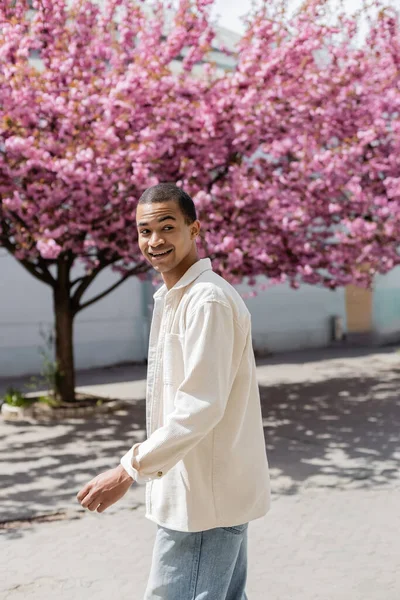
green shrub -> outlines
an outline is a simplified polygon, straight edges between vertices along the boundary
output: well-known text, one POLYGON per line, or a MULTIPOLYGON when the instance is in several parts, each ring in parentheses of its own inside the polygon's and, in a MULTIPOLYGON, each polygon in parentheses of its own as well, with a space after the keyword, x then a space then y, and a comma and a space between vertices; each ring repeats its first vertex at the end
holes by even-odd
POLYGON ((32 399, 26 398, 21 391, 16 388, 10 387, 6 391, 4 397, 4 401, 11 406, 18 407, 28 406, 32 403, 32 399))
POLYGON ((60 403, 57 399, 51 396, 40 396, 37 401, 48 405, 52 407, 58 406, 60 403))

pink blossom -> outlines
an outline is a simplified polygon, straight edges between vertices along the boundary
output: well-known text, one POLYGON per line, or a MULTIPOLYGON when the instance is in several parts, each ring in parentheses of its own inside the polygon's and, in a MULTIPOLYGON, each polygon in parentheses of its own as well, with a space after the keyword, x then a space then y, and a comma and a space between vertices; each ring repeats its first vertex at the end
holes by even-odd
POLYGON ((42 266, 65 255, 81 261, 88 273, 111 264, 121 273, 137 274, 146 268, 138 249, 134 207, 144 188, 162 181, 175 181, 194 197, 205 238, 199 241, 199 255, 212 257, 215 269, 233 282, 266 274, 274 283, 285 279, 296 287, 302 281, 333 287, 351 282, 368 283, 376 272, 386 272, 400 262, 400 189, 399 158, 400 153, 399 14, 394 10, 371 14, 369 35, 361 47, 355 43, 358 17, 343 15, 324 25, 318 15, 324 0, 313 0, 292 16, 280 14, 275 2, 263 3, 248 19, 247 28, 234 53, 221 49, 235 65, 225 73, 211 65, 202 66, 216 43, 211 15, 212 0, 181 0, 167 23, 163 9, 151 14, 138 2, 115 0, 100 5, 89 0, 35 0, 33 18, 26 20, 26 1, 0 4, 0 90, 0 223, 12 254, 36 268, 39 251, 42 266), (33 69, 29 56, 31 48, 39 53, 42 67, 33 69), (178 58, 183 69, 177 75, 170 64, 178 58), (115 20, 118 35, 111 34, 111 21, 115 20), (367 260, 370 267, 368 272, 359 268, 367 260))
POLYGON ((43 258, 52 260, 57 258, 62 250, 62 247, 57 244, 54 239, 50 239, 46 240, 40 240, 35 244, 40 254, 43 258))

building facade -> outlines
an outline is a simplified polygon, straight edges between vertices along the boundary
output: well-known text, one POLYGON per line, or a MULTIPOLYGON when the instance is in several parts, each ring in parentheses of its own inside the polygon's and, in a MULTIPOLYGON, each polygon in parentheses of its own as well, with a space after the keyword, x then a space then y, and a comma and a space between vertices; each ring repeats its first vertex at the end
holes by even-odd
MULTIPOLYGON (((259 355, 296 349, 326 347, 333 341, 333 322, 339 325, 335 332, 343 331, 349 343, 382 343, 400 340, 400 266, 387 275, 376 277, 374 289, 369 291, 350 286, 332 291, 320 287, 304 285, 295 291, 284 285, 276 285, 246 300, 252 316, 254 348, 259 355)), ((77 369, 144 361, 146 357, 153 288, 150 282, 144 282, 131 278, 105 298, 80 313, 75 322, 75 356, 77 369)), ((53 325, 53 313, 51 289, 28 274, 19 263, 0 247, 1 294, 0 299, 0 377, 17 376, 41 372, 42 352, 49 353, 45 340, 53 325)), ((110 269, 102 273, 90 288, 90 297, 109 287, 117 276, 110 269)), ((216 61, 222 71, 234 67, 234 58, 221 55, 215 47, 209 58, 216 61)), ((232 50, 239 38, 237 34, 221 28, 219 34, 221 41, 232 50)), ((33 54, 31 60, 38 69, 42 68, 41 59, 33 54)), ((250 290, 244 283, 237 288, 243 294, 247 294, 250 290)), ((176 60, 172 70, 179 71, 180 63, 176 60)), ((266 282, 265 278, 258 278, 258 283, 266 282)), ((80 276, 78 270, 73 275, 80 276)))
MULTIPOLYGON (((316 286, 303 285, 296 291, 284 284, 272 286, 245 300, 252 316, 253 340, 255 351, 259 355, 299 349, 326 347, 334 343, 332 321, 339 318, 346 337, 345 343, 354 344, 384 343, 400 341, 400 266, 386 275, 376 277, 373 290, 369 291, 350 286, 332 291, 316 286)), ((146 357, 153 294, 155 290, 150 281, 144 283, 132 277, 109 295, 80 313, 75 320, 74 348, 77 369, 145 361, 146 357)), ((42 366, 42 350, 49 354, 44 337, 52 330, 53 316, 51 289, 27 273, 19 263, 4 250, 0 248, 0 269, 2 288, 0 299, 0 378, 39 373, 42 366)), ((90 289, 89 297, 110 286, 115 280, 116 274, 109 270, 101 274, 90 289)), ((242 284, 236 287, 241 294, 247 295, 252 288, 242 284)), ((260 276, 258 284, 268 281, 260 276)))

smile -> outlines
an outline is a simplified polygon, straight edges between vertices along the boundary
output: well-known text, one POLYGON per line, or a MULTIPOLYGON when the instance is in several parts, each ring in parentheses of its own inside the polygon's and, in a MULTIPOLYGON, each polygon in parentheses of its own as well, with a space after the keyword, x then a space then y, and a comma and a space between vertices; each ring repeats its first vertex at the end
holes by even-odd
POLYGON ((168 255, 170 253, 174 250, 173 249, 169 249, 169 250, 161 252, 153 252, 155 253, 148 252, 148 253, 152 258, 156 258, 168 255))

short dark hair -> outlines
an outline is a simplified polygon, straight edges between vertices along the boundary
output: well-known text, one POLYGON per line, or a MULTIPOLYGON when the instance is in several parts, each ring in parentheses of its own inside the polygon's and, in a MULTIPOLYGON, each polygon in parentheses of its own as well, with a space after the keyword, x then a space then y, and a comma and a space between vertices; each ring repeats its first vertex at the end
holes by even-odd
POLYGON ((152 203, 174 201, 178 203, 181 211, 185 219, 185 223, 189 225, 198 219, 194 203, 191 197, 181 188, 172 183, 160 183, 145 190, 139 199, 138 204, 152 203))

